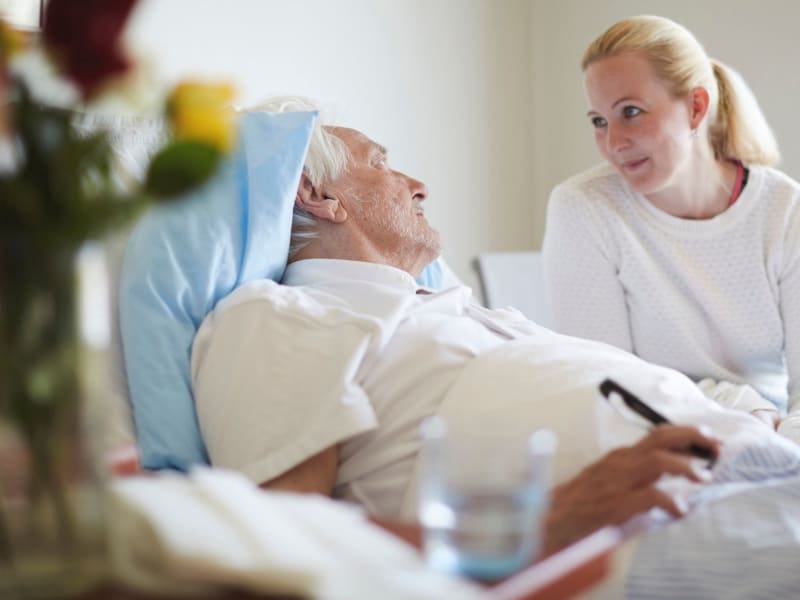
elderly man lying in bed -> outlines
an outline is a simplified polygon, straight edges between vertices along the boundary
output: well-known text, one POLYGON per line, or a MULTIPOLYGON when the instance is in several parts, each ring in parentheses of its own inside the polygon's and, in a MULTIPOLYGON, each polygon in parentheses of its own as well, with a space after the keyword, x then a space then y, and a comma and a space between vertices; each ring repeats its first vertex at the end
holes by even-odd
POLYGON ((556 549, 606 524, 619 523, 656 506, 677 517, 688 511, 684 498, 657 484, 664 474, 688 482, 705 482, 711 477, 687 452, 693 443, 718 452, 717 438, 693 427, 662 427, 642 439, 644 430, 597 409, 597 384, 610 375, 639 393, 677 422, 709 425, 720 433, 750 431, 752 440, 770 433, 752 418, 715 407, 687 378, 605 345, 558 335, 529 322, 515 310, 488 310, 475 303, 468 288, 458 285, 437 293, 418 287, 414 277, 440 253, 439 235, 426 221, 424 205, 428 192, 423 183, 389 167, 387 149, 356 130, 334 127, 315 130, 297 193, 290 261, 282 285, 266 280, 245 285, 223 300, 204 322, 195 339, 192 357, 192 377, 199 423, 213 464, 241 471, 266 488, 320 493, 361 503, 373 514, 410 521, 414 516, 420 421, 431 414, 494 421, 504 416, 507 426, 553 429, 561 439, 555 463, 555 484, 545 537, 548 550, 556 549))

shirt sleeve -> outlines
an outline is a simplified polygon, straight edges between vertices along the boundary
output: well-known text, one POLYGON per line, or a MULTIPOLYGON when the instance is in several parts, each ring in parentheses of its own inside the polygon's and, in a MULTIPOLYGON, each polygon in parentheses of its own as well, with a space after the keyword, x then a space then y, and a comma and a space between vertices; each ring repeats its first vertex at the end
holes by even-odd
POLYGON ((545 289, 552 311, 555 328, 559 333, 606 342, 627 351, 633 351, 625 294, 618 277, 618 268, 613 255, 614 250, 608 244, 604 244, 600 228, 605 226, 599 219, 591 204, 603 198, 590 198, 575 189, 558 186, 552 192, 548 207, 546 231, 543 247, 545 289))
POLYGON ((746 384, 740 384, 724 381, 716 381, 710 378, 706 378, 697 383, 698 387, 703 391, 706 396, 724 407, 738 410, 749 413, 758 410, 768 410, 777 411, 774 404, 760 395, 754 388, 746 384))
POLYGON ((258 484, 271 480, 330 446, 377 426, 375 415, 368 397, 355 378, 369 342, 370 333, 355 322, 344 319, 332 319, 325 309, 308 305, 295 290, 269 282, 259 295, 216 312, 203 324, 193 347, 193 384, 199 424, 213 465, 239 470, 258 484))
POLYGON ((784 269, 779 283, 780 307, 784 330, 785 346, 785 356, 788 373, 788 397, 787 416, 780 424, 778 432, 800 444, 800 202, 796 202, 787 228, 784 249, 784 269))

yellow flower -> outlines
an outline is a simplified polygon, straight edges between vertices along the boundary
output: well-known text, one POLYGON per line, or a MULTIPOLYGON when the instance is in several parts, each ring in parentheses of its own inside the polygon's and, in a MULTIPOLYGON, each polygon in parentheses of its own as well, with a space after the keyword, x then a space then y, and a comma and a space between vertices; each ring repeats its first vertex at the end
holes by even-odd
POLYGON ((234 97, 234 88, 229 84, 209 84, 198 82, 183 82, 176 87, 168 98, 167 110, 176 138, 180 140, 203 142, 223 152, 231 151, 235 143, 234 113, 231 104, 234 97))
POLYGON ((27 34, 17 29, 12 28, 9 24, 0 19, 0 56, 10 57, 24 49, 28 46, 28 41, 27 34))

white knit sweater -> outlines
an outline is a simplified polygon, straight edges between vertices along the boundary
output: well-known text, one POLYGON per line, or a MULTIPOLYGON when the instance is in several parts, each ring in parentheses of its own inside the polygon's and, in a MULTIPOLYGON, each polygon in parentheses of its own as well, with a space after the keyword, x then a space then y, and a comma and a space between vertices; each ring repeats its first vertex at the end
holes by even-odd
MULTIPOLYGON (((706 378, 737 384, 749 384, 779 409, 790 412, 778 431, 800 442, 800 185, 777 170, 752 166, 747 184, 734 206, 708 220, 681 219, 662 212, 633 190, 609 167, 604 165, 575 176, 555 188, 550 199, 544 248, 545 280, 557 330, 567 334, 603 341, 627 350, 653 363, 672 367, 697 380, 706 378)), ((736 406, 746 411, 773 406, 753 393, 736 406)))

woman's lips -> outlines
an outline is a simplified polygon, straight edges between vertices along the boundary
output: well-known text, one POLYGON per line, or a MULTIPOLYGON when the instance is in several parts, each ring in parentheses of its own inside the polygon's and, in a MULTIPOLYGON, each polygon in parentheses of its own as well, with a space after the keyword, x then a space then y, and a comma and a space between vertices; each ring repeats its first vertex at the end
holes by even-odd
POLYGON ((622 165, 623 170, 630 172, 636 170, 644 164, 649 159, 647 157, 640 158, 631 160, 623 162, 622 165))

